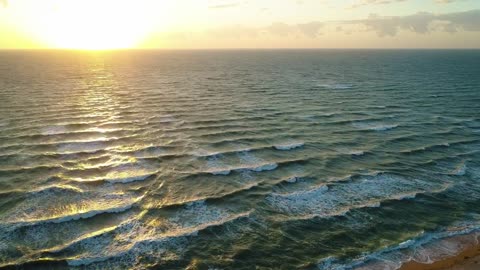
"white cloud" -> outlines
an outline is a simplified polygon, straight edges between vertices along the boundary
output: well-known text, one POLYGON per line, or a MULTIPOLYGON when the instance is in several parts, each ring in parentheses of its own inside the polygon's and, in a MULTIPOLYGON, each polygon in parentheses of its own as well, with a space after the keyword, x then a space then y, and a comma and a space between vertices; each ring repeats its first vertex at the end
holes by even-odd
POLYGON ((397 2, 404 2, 407 0, 357 0, 349 6, 351 7, 349 8, 357 8, 369 5, 370 5, 389 4, 397 2))
POLYGON ((376 15, 371 15, 366 19, 362 20, 344 21, 343 24, 358 24, 366 26, 368 30, 375 31, 380 36, 395 36, 399 30, 405 30, 421 34, 425 34, 434 31, 454 32, 459 30, 472 31, 480 31, 480 10, 472 10, 471 11, 443 14, 439 14, 439 15, 427 12, 420 12, 412 15, 404 16, 383 17, 376 15))

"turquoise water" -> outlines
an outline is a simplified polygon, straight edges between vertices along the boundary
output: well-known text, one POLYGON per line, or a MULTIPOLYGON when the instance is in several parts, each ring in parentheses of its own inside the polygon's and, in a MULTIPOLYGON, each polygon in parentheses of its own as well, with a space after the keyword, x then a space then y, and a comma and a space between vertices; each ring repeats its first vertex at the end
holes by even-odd
POLYGON ((480 51, 422 51, 266 50, 262 51, 126 51, 93 53, 60 51, 0 51, 0 267, 36 269, 396 269, 407 260, 426 262, 459 251, 446 237, 477 233, 480 222, 480 51))

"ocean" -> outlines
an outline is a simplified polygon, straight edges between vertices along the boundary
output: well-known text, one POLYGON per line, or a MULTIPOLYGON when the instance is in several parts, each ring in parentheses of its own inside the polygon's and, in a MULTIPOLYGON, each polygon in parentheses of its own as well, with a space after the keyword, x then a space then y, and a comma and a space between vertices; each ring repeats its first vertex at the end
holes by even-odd
POLYGON ((48 51, 0 51, 0 268, 25 269, 311 269, 331 270, 352 269, 397 269, 406 261, 430 262, 457 252, 463 247, 454 235, 467 241, 480 234, 480 50, 262 50, 136 51, 84 52, 48 51))

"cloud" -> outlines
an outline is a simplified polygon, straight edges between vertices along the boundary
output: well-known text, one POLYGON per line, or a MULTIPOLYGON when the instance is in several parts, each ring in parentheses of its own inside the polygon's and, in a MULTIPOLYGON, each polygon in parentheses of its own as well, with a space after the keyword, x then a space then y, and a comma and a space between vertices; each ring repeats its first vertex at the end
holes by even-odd
POLYGON ((204 32, 191 33, 191 35, 198 37, 204 35, 221 39, 259 39, 271 37, 287 38, 292 37, 315 39, 322 35, 326 36, 331 33, 342 33, 348 35, 363 32, 374 32, 380 37, 396 36, 401 31, 406 31, 424 35, 434 32, 445 32, 452 33, 463 31, 480 32, 480 9, 461 12, 441 14, 436 14, 428 12, 419 12, 411 15, 403 16, 382 16, 373 14, 364 19, 354 20, 328 21, 314 21, 296 24, 290 24, 283 22, 276 22, 262 27, 238 25, 234 25, 207 30, 204 32))
POLYGON ((261 30, 259 28, 251 27, 247 27, 240 25, 232 25, 234 26, 230 26, 219 28, 208 30, 206 33, 207 35, 212 36, 219 38, 235 38, 233 39, 242 38, 254 38, 261 34, 261 30))
POLYGON ((301 24, 289 24, 281 22, 276 22, 264 27, 247 27, 239 25, 232 26, 215 29, 208 31, 208 34, 212 34, 217 37, 232 38, 251 38, 270 35, 271 36, 284 37, 296 35, 305 37, 314 38, 320 35, 320 31, 324 24, 317 21, 301 24))
POLYGON ((324 28, 324 23, 316 21, 312 22, 303 24, 298 24, 297 27, 305 36, 312 38, 314 38, 320 35, 320 30, 323 26, 324 28))
MULTIPOLYGON (((354 2, 347 8, 351 9, 360 8, 365 6, 374 5, 384 5, 402 2, 406 2, 409 0, 351 0, 354 2)), ((465 0, 430 0, 433 2, 439 4, 447 4, 459 2, 463 1, 467 1, 465 0)))
POLYGON ((209 6, 210 9, 218 9, 231 8, 239 6, 247 2, 245 1, 243 2, 231 2, 216 4, 209 6))
POLYGON ((240 3, 231 3, 229 4, 225 4, 215 5, 208 7, 211 9, 219 9, 228 8, 235 7, 240 5, 240 3))
POLYGON ((352 25, 356 24, 365 26, 368 30, 376 32, 380 36, 394 36, 401 30, 405 30, 420 34, 424 34, 435 31, 455 32, 459 30, 472 31, 480 31, 480 10, 471 10, 471 11, 443 14, 439 14, 439 15, 427 12, 420 12, 412 15, 404 16, 383 17, 374 14, 370 15, 367 19, 347 21, 340 22, 341 24, 352 25))
POLYGON ((462 29, 468 31, 480 31, 480 9, 478 10, 474 10, 463 12, 440 15, 436 17, 438 20, 442 20, 448 22, 450 26, 454 27, 457 29, 462 29))
POLYGON ((396 2, 404 2, 407 0, 357 0, 356 2, 352 4, 349 8, 357 8, 369 5, 389 4, 396 2))
POLYGON ((440 4, 447 4, 462 1, 460 0, 436 0, 433 2, 440 4))

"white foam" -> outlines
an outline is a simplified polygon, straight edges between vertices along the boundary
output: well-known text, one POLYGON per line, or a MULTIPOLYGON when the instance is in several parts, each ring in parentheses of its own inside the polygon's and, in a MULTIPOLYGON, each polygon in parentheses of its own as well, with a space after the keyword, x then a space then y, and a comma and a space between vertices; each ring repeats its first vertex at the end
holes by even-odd
POLYGON ((374 203, 366 204, 365 207, 372 208, 377 208, 381 206, 381 202, 372 202, 374 203))
POLYGON ((221 170, 219 171, 211 171, 210 173, 214 175, 229 175, 231 172, 231 170, 221 170))
POLYGON ((199 232, 210 227, 222 225, 243 218, 249 217, 253 211, 236 212, 208 204, 203 200, 191 202, 167 216, 150 217, 151 220, 144 218, 142 214, 117 226, 114 230, 97 236, 88 238, 72 244, 57 251, 65 250, 74 253, 68 261, 69 265, 73 266, 92 265, 99 266, 99 263, 109 260, 114 263, 118 262, 126 258, 133 258, 133 264, 138 256, 144 256, 152 253, 157 259, 160 255, 163 260, 167 259, 164 257, 170 252, 181 254, 188 243, 188 238, 197 236, 199 232), (77 244, 84 252, 79 255, 75 254, 77 244), (161 226, 150 225, 153 223, 161 223, 161 226))
POLYGON ((396 124, 390 124, 374 123, 356 122, 352 124, 354 127, 362 130, 381 131, 387 131, 398 127, 398 125, 396 124))
POLYGON ((393 129, 399 126, 397 125, 379 125, 377 126, 373 126, 369 129, 376 131, 385 131, 393 129))
POLYGON ((439 192, 446 189, 449 186, 445 184, 433 184, 415 179, 408 179, 395 175, 380 174, 380 175, 334 184, 330 184, 330 186, 322 185, 312 189, 283 194, 273 193, 267 197, 267 202, 276 209, 287 214, 293 218, 310 218, 316 216, 329 216, 343 214, 351 209, 376 206, 385 201, 390 200, 401 200, 414 198, 418 193, 435 192, 439 192))
POLYGON ((274 147, 275 149, 284 151, 299 148, 304 146, 304 143, 302 142, 292 142, 294 143, 290 143, 275 145, 274 147))
POLYGON ((247 168, 241 169, 244 170, 249 170, 257 172, 266 171, 275 170, 278 166, 278 164, 273 163, 271 164, 267 164, 261 165, 257 167, 247 168))
POLYGON ((297 177, 294 177, 287 179, 286 182, 291 183, 295 183, 299 180, 298 179, 297 177))
POLYGON ((318 88, 319 87, 330 89, 337 90, 345 89, 349 89, 353 87, 353 85, 349 84, 337 83, 333 83, 335 84, 318 84, 318 88))
POLYGON ((207 160, 207 167, 208 167, 207 171, 212 174, 215 175, 227 175, 231 173, 231 169, 229 169, 227 165, 221 160, 222 155, 218 154, 218 155, 209 156, 207 160))
POLYGON ((210 173, 214 175, 228 175, 234 171, 243 173, 268 171, 276 169, 279 165, 275 163, 269 163, 262 160, 252 155, 248 152, 243 152, 238 153, 240 164, 234 165, 228 165, 221 160, 222 155, 218 155, 209 157, 207 161, 207 167, 208 167, 206 172, 210 173))
POLYGON ((339 148, 335 150, 342 154, 356 156, 361 156, 365 154, 366 153, 362 150, 354 150, 346 148, 339 148))
POLYGON ((470 224, 458 224, 440 231, 432 233, 421 232, 417 236, 402 242, 397 245, 393 245, 368 254, 364 254, 347 262, 343 262, 335 257, 327 257, 317 264, 318 269, 327 270, 344 270, 348 269, 363 270, 397 270, 401 268, 403 264, 412 261, 424 264, 430 264, 450 256, 455 256, 467 246, 478 245, 477 241, 478 233, 471 234, 480 228, 478 222, 474 222, 470 224))
POLYGON ((364 155, 364 151, 358 150, 357 151, 353 151, 349 152, 350 155, 359 156, 364 155))
POLYGON ((329 187, 326 185, 321 185, 319 186, 314 188, 306 191, 300 191, 291 193, 283 194, 274 194, 277 196, 290 199, 293 198, 306 199, 315 197, 319 195, 323 194, 329 190, 329 187))
POLYGON ((245 165, 246 166, 251 166, 255 164, 258 164, 263 162, 263 160, 253 155, 249 152, 245 151, 241 152, 240 152, 237 154, 240 160, 241 164, 245 165))

